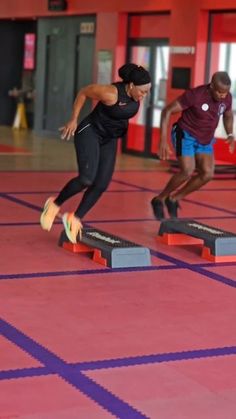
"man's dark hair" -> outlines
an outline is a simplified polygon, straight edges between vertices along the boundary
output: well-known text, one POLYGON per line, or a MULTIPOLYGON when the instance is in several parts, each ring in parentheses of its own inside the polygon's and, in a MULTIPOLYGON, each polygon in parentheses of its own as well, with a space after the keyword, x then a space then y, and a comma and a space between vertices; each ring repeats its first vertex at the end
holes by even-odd
POLYGON ((215 84, 217 84, 221 83, 223 85, 227 86, 231 86, 231 80, 227 72, 223 71, 218 71, 213 74, 212 79, 211 81, 215 84))

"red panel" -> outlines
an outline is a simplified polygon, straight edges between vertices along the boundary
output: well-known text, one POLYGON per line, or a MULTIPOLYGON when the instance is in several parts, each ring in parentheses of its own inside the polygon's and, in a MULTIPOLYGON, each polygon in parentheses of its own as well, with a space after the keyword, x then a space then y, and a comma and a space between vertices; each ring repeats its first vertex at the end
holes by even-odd
POLYGON ((127 14, 119 14, 118 17, 118 25, 116 46, 115 53, 115 78, 117 74, 119 67, 120 67, 125 63, 126 59, 126 52, 127 34, 128 22, 128 18, 127 14))
MULTIPOLYGON (((199 33, 198 29, 199 19, 199 2, 196 1, 192 2, 188 2, 185 0, 175 0, 172 4, 171 19, 171 23, 170 46, 196 46, 197 36, 199 33)), ((170 83, 171 81, 172 67, 187 67, 191 69, 191 84, 193 87, 195 65, 196 63, 196 58, 195 54, 170 54, 169 75, 169 80, 167 88, 167 101, 168 103, 173 100, 184 91, 182 90, 172 89, 170 83)))
MULTIPOLYGON (((219 58, 219 43, 228 42, 236 42, 236 13, 222 13, 220 14, 215 14, 212 19, 211 46, 211 65, 210 70, 211 74, 218 70, 219 58)), ((216 160, 218 160, 236 164, 236 151, 233 155, 229 151, 228 145, 226 143, 223 139, 218 139, 214 147, 215 151, 215 156, 216 160)))
MULTIPOLYGON (((146 1, 142 0, 121 0, 117 1, 105 0, 88 0, 84 1, 72 0, 68 0, 68 7, 66 12, 48 12, 48 0, 42 0, 38 1, 34 0, 12 0, 0 0, 0 17, 3 18, 19 17, 23 18, 28 17, 39 17, 50 15, 82 14, 87 13, 114 12, 118 13, 123 12, 127 13, 132 12, 148 12, 169 11, 177 7, 180 13, 184 12, 189 8, 189 21, 191 26, 191 11, 195 14, 194 7, 196 5, 198 9, 212 10, 225 9, 235 9, 235 0, 191 0, 191 2, 186 0, 175 0, 175 3, 171 0, 150 0, 146 1)), ((183 26, 179 25, 179 29, 183 28, 181 32, 188 34, 188 31, 184 25, 183 26)), ((163 37, 165 32, 165 28, 163 28, 163 37)), ((184 24, 188 23, 186 20, 184 24)))
POLYGON ((214 146, 215 155, 215 159, 225 161, 231 163, 236 164, 236 150, 232 155, 229 151, 229 148, 227 143, 222 139, 217 139, 217 141, 214 146))
POLYGON ((145 15, 133 16, 131 19, 131 27, 129 37, 132 38, 169 38, 170 34, 170 14, 154 14, 152 15, 145 15))
POLYGON ((138 125, 131 123, 129 125, 127 140, 127 148, 132 150, 137 151, 143 152, 145 147, 145 143, 144 139, 145 133, 145 127, 142 125, 138 125))
POLYGON ((121 0, 117 1, 111 0, 90 0, 83 1, 73 0, 68 0, 68 4, 67 11, 63 12, 48 12, 48 0, 0 0, 0 18, 9 18, 13 17, 18 18, 35 17, 52 15, 61 16, 66 15, 81 14, 107 12, 113 12, 117 13, 122 12, 152 11, 155 10, 159 11, 168 10, 171 8, 171 0, 157 0, 150 0, 146 2, 143 0, 121 0))
POLYGON ((209 14, 205 11, 200 11, 197 25, 196 44, 195 65, 193 75, 193 87, 205 83, 205 74, 206 62, 208 41, 208 22, 209 14))
POLYGON ((212 32, 211 36, 211 40, 214 42, 235 42, 236 40, 236 13, 224 13, 220 14, 217 14, 213 16, 212 32))
POLYGON ((202 8, 210 10, 218 10, 235 9, 235 0, 201 0, 201 4, 202 8))
POLYGON ((151 149, 151 153, 157 154, 158 150, 158 146, 160 139, 160 128, 154 127, 152 128, 152 132, 151 149))

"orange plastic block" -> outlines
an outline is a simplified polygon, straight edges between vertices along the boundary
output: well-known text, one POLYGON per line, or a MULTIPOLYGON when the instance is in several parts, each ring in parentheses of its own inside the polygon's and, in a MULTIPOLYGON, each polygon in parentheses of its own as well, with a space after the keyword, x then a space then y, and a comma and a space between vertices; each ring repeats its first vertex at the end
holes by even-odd
POLYGON ((74 253, 91 252, 95 251, 94 250, 94 249, 84 244, 80 243, 72 244, 74 243, 68 242, 63 242, 63 243, 62 247, 66 250, 70 251, 74 253))
POLYGON ((170 245, 186 245, 203 244, 203 240, 185 234, 177 233, 165 233, 161 236, 158 236, 158 241, 159 239, 162 243, 170 245))
POLYGON ((64 249, 74 253, 93 253, 93 255, 92 257, 94 261, 105 266, 107 266, 107 260, 101 256, 101 250, 87 246, 87 245, 80 243, 72 244, 74 243, 68 242, 64 242, 62 246, 64 249))
POLYGON ((107 266, 107 261, 106 259, 102 257, 101 252, 102 251, 98 249, 94 249, 93 258, 94 261, 101 264, 105 266, 107 266))

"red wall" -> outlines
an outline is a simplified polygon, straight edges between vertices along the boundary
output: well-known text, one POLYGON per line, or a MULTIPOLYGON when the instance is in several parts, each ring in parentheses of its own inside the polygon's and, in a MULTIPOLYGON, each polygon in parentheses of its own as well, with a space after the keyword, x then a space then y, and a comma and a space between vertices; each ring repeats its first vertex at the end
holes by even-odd
MULTIPOLYGON (((191 46, 195 47, 195 54, 171 54, 170 59, 170 76, 172 67, 187 67, 191 68, 191 85, 194 86, 199 85, 205 82, 206 55, 207 53, 208 27, 208 22, 209 16, 208 12, 200 10, 198 0, 191 1, 191 6, 186 8, 186 0, 176 0, 172 9, 171 18, 170 46, 191 46), (184 28, 181 31, 180 28, 184 28)), ((171 81, 171 77, 169 77, 169 86, 168 95, 169 101, 173 99, 182 91, 173 90, 170 85, 171 81)))
MULTIPOLYGON (((199 9, 208 10, 218 10, 235 9, 236 7, 235 0, 183 0, 179 3, 179 0, 108 0, 68 0, 68 10, 65 14, 77 14, 105 12, 134 12, 157 11, 165 11, 174 9, 176 4, 179 4, 182 10, 187 9, 195 9, 195 3, 199 9)), ((47 0, 0 0, 0 18, 23 17, 34 17, 50 15, 53 14, 47 11, 47 0)), ((53 13, 57 15, 61 13, 53 13)))
MULTIPOLYGON (((106 12, 97 14, 96 28, 96 52, 101 49, 112 50, 113 52, 113 79, 117 79, 117 71, 120 66, 124 64, 126 57, 127 28, 127 22, 128 18, 127 14, 109 13, 106 12)), ((96 81, 96 75, 95 78, 96 81)))
POLYGON ((232 9, 230 10, 236 9, 236 7, 235 0, 199 0, 199 8, 207 10, 221 10, 232 9))
POLYGON ((170 32, 170 14, 153 14, 151 15, 138 15, 132 16, 130 26, 131 24, 129 36, 131 38, 169 38, 170 32))
MULTIPOLYGON (((52 13, 47 11, 48 0, 0 0, 0 18, 35 18, 39 17, 84 14, 96 14, 97 19, 96 44, 96 52, 101 49, 107 49, 112 50, 114 58, 113 65, 113 76, 115 80, 118 67, 125 62, 127 37, 127 19, 128 13, 153 12, 170 12, 168 24, 156 24, 158 16, 148 16, 139 27, 139 36, 154 37, 169 37, 170 46, 195 46, 195 54, 170 54, 169 81, 167 92, 167 102, 174 99, 183 91, 171 88, 172 67, 191 67, 191 85, 195 86, 204 82, 208 34, 208 23, 209 11, 220 10, 236 10, 236 0, 136 0, 68 0, 68 10, 60 13, 56 12, 52 13)), ((223 19, 219 14, 217 26, 218 37, 224 35, 224 41, 235 39, 236 18, 228 16, 223 19)), ((132 36, 137 36, 137 33, 132 33, 132 36)), ((96 80, 96 68, 95 70, 95 82, 96 80)), ((213 40, 217 42, 217 37, 213 40)))
POLYGON ((236 13, 226 13, 222 14, 215 14, 213 20, 212 28, 213 34, 213 36, 211 36, 211 40, 215 42, 235 42, 236 24, 236 13))
POLYGON ((113 0, 68 0, 68 10, 65 12, 48 12, 47 8, 48 0, 0 0, 0 18, 20 18, 58 15, 98 13, 103 12, 131 12, 144 11, 167 10, 171 8, 171 0, 159 0, 157 5, 156 0, 113 0))

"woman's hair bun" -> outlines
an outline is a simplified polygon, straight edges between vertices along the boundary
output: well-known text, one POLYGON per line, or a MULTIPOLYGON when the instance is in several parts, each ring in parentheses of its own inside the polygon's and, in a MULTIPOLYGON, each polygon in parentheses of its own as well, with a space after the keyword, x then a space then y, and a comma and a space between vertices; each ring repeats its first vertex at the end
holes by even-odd
POLYGON ((141 66, 139 66, 136 64, 132 63, 128 63, 119 68, 118 73, 123 82, 128 83, 133 82, 135 86, 136 85, 142 85, 147 84, 151 82, 151 78, 149 72, 141 66))

